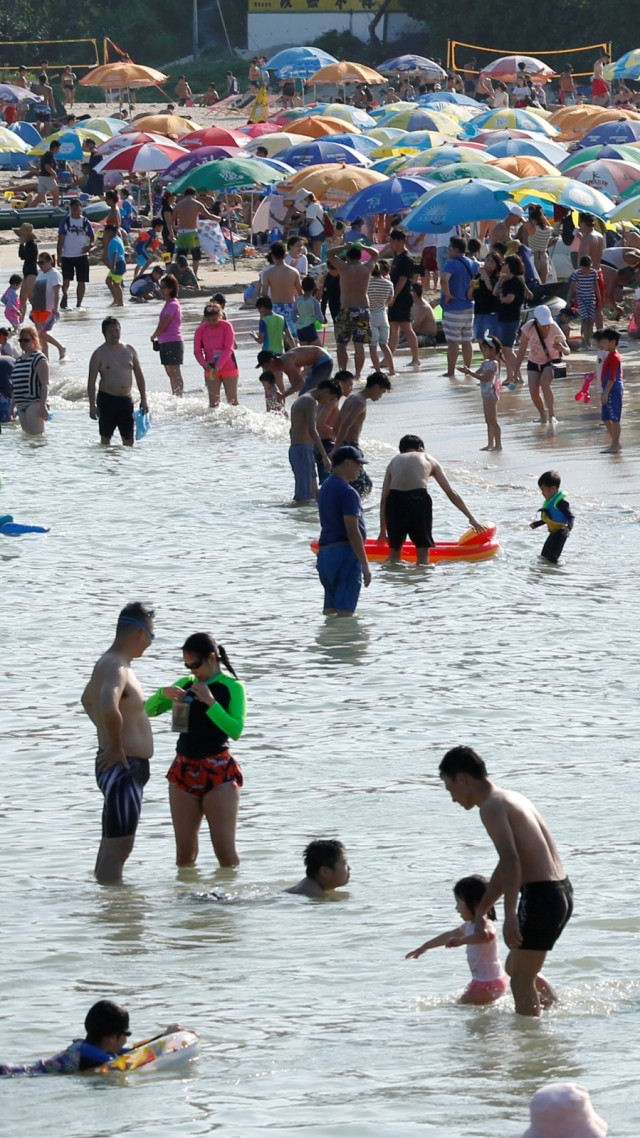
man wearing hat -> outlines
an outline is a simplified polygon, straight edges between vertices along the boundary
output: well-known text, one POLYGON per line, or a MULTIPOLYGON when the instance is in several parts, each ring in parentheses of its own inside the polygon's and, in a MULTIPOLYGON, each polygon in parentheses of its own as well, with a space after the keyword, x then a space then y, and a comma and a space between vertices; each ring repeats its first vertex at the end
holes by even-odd
POLYGON ((521 225, 526 220, 524 211, 522 207, 516 204, 510 203, 504 207, 509 211, 503 221, 498 221, 491 232, 490 239, 490 245, 494 246, 496 242, 502 242, 508 244, 511 240, 511 229, 517 225, 521 225))
POLYGON ((343 445, 332 451, 332 474, 322 485, 317 496, 321 528, 317 558, 317 570, 325 592, 323 612, 325 616, 351 617, 356 609, 362 583, 367 587, 372 580, 364 544, 366 531, 360 497, 350 484, 358 480, 366 460, 360 449, 353 445, 343 445))
POLYGON ((608 1123, 596 1114, 590 1099, 589 1092, 583 1087, 575 1083, 559 1083, 548 1083, 533 1094, 530 1102, 530 1114, 531 1124, 521 1138, 606 1138, 608 1131, 608 1123))

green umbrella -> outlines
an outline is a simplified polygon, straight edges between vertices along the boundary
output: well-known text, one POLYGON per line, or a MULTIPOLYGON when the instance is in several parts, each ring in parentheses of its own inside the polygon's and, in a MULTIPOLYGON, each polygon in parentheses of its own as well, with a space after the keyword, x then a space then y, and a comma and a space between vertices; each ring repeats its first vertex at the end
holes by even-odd
POLYGON ((490 178, 495 181, 504 182, 512 182, 517 180, 516 176, 493 165, 489 166, 485 163, 450 163, 452 164, 437 167, 428 170, 428 177, 430 181, 447 182, 462 178, 470 179, 479 178, 490 178))
POLYGON ((190 186, 199 191, 216 191, 250 187, 256 185, 268 185, 282 181, 282 173, 258 159, 230 158, 221 158, 204 164, 188 172, 170 184, 168 188, 171 193, 180 193, 190 186))

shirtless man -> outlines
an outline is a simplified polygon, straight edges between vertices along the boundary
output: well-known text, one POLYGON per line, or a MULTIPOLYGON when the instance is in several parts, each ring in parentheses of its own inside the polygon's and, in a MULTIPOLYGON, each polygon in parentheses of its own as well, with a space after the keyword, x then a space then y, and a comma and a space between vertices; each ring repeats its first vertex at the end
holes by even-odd
POLYGON ((198 231, 198 221, 200 217, 219 222, 219 218, 208 211, 203 203, 198 199, 196 190, 192 187, 187 187, 184 192, 184 197, 175 205, 172 216, 172 224, 176 234, 176 244, 177 252, 181 254, 191 253, 194 273, 197 279, 201 250, 198 231))
POLYGON ((142 805, 143 789, 149 777, 149 761, 153 754, 153 739, 149 720, 145 711, 143 692, 131 666, 133 660, 141 657, 153 641, 154 612, 138 601, 125 606, 119 614, 114 642, 97 662, 81 699, 85 711, 97 728, 98 750, 96 761, 96 779, 105 799, 102 820, 102 835, 94 874, 101 884, 121 884, 124 864, 132 852, 142 805))
POLYGON ((261 274, 261 291, 272 300, 273 312, 283 317, 294 343, 298 341, 293 316, 293 306, 298 296, 302 295, 301 277, 297 269, 285 263, 286 249, 284 243, 276 240, 269 248, 273 264, 261 274))
POLYGON ((531 802, 521 794, 499 788, 490 782, 484 762, 471 747, 458 746, 448 752, 440 764, 439 773, 453 800, 467 810, 478 807, 481 819, 499 855, 499 861, 475 914, 476 932, 485 933, 485 914, 503 895, 505 915, 503 930, 505 942, 510 951, 505 966, 509 975, 517 1013, 529 1016, 540 1016, 541 1006, 547 1006, 558 1000, 552 988, 540 974, 547 952, 552 949, 573 913, 573 891, 548 826, 531 802))
POLYGON ((327 893, 347 884, 350 878, 350 868, 346 850, 343 844, 335 839, 320 839, 310 842, 304 852, 305 877, 294 886, 287 888, 284 892, 316 899, 324 898, 327 893))
POLYGON ((417 337, 423 337, 429 340, 435 341, 437 334, 437 324, 433 308, 423 297, 423 286, 419 283, 413 283, 412 288, 413 298, 411 312, 411 321, 413 329, 417 337))
POLYGON ((88 393, 90 418, 99 422, 101 444, 108 446, 115 431, 119 430, 124 447, 134 445, 134 404, 131 396, 134 376, 140 396, 140 408, 146 414, 148 410, 145 381, 137 353, 133 346, 120 343, 121 326, 116 317, 106 317, 101 324, 105 343, 94 351, 90 359, 87 389, 88 393), (100 376, 99 389, 96 398, 96 381, 100 376))
POLYGON ((525 214, 523 209, 518 205, 509 203, 508 209, 509 211, 503 221, 498 221, 493 228, 490 235, 490 246, 494 246, 496 242, 503 242, 507 244, 511 241, 511 231, 517 225, 521 225, 525 220, 525 214))
MULTIPOLYGON (((340 409, 336 424, 335 449, 349 444, 359 450, 360 444, 360 437, 366 416, 368 401, 378 402, 385 393, 391 390, 390 380, 384 373, 375 371, 368 376, 363 390, 352 394, 347 398, 340 409)), ((357 480, 352 484, 361 497, 371 492, 373 483, 362 465, 357 480)))
MULTIPOLYGON (((339 403, 325 404, 319 407, 317 417, 316 424, 325 452, 330 456, 334 448, 336 427, 339 414, 339 403)), ((343 370, 336 373, 332 378, 340 384, 341 395, 345 400, 351 393, 353 388, 354 376, 352 372, 343 370)), ((327 479, 328 473, 324 468, 320 454, 316 453, 315 458, 318 475, 319 486, 327 479)))
POLYGON ((356 378, 360 378, 365 360, 365 345, 371 343, 371 317, 368 294, 368 289, 372 271, 379 258, 378 252, 374 249, 368 249, 369 259, 363 262, 361 246, 356 244, 348 248, 344 260, 330 249, 327 254, 327 263, 338 272, 340 280, 340 298, 341 306, 335 325, 338 365, 340 369, 346 369, 348 362, 347 344, 353 340, 354 348, 356 378))
POLYGON ((273 371, 276 377, 276 382, 285 397, 295 393, 306 394, 323 381, 330 378, 333 368, 333 359, 325 349, 311 345, 305 345, 291 349, 281 355, 264 348, 258 354, 258 366, 273 371), (284 372, 291 385, 284 390, 282 377, 284 372), (309 369, 305 379, 303 375, 304 369, 309 369))
POLYGON ((290 436, 289 459, 294 475, 295 481, 293 501, 297 505, 305 505, 317 496, 317 485, 315 476, 314 449, 319 454, 325 470, 329 473, 331 469, 331 462, 326 452, 317 430, 317 418, 318 406, 337 404, 341 394, 340 384, 336 380, 326 379, 310 392, 299 396, 293 404, 290 415, 290 436))
POLYGON ((598 272, 598 285, 600 292, 600 306, 596 308, 595 319, 595 327, 601 331, 604 323, 602 307, 605 301, 606 289, 605 280, 601 265, 603 255, 606 249, 606 242, 604 236, 595 229, 595 220, 592 214, 582 211, 578 216, 580 237, 578 257, 589 256, 592 262, 592 267, 598 272))
POLYGON ((471 526, 478 532, 483 532, 484 526, 475 519, 461 498, 452 488, 442 468, 435 458, 425 453, 423 440, 416 435, 404 435, 399 442, 399 454, 388 464, 383 484, 380 506, 380 529, 378 541, 389 541, 389 562, 398 562, 402 547, 407 537, 416 547, 418 564, 428 564, 428 549, 435 544, 432 535, 432 501, 428 491, 428 479, 432 475, 451 501, 468 519, 471 526))

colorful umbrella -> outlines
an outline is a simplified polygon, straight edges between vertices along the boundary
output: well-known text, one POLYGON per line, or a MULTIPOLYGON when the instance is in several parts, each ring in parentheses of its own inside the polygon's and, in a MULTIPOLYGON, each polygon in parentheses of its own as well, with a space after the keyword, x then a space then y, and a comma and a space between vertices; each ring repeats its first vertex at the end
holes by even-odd
MULTIPOLYGON (((478 162, 461 162, 430 168, 429 178, 435 182, 449 182, 461 179, 488 178, 487 164, 478 162)), ((497 164, 491 166, 491 172, 490 177, 492 181, 507 183, 518 181, 518 176, 499 168, 497 164)))
POLYGON ((80 85, 106 88, 110 90, 115 89, 137 89, 145 87, 156 86, 166 81, 169 76, 150 67, 135 64, 129 60, 105 64, 94 69, 78 81, 80 85))
POLYGON ((487 153, 499 158, 511 156, 528 156, 542 158, 555 165, 567 158, 567 150, 558 143, 539 135, 537 139, 506 139, 492 142, 487 145, 487 153))
MULTIPOLYGON (((8 128, 0 126, 0 143, 7 151, 25 154, 34 152, 28 143, 22 140, 19 135, 8 128)), ((42 153, 46 151, 46 146, 42 153)))
POLYGON ((354 83, 361 83, 376 84, 384 82, 384 76, 370 68, 352 61, 343 61, 326 64, 315 71, 307 80, 307 84, 314 84, 329 83, 333 84, 354 83))
MULTIPOLYGON (((373 172, 389 175, 395 174, 402 170, 407 158, 403 155, 394 155, 388 157, 382 158, 375 161, 370 168, 373 172)), ((406 171, 412 176, 417 175, 417 171, 406 171)))
POLYGON ((427 76, 435 80, 446 78, 446 71, 431 59, 418 55, 406 54, 383 61, 378 68, 379 73, 387 76, 407 72, 419 73, 423 76, 427 76))
POLYGON ((622 202, 617 206, 613 210, 607 219, 610 224, 617 224, 623 222, 634 222, 640 220, 640 192, 634 196, 622 202))
POLYGON ((224 127, 213 125, 185 133, 181 136, 180 143, 189 149, 193 149, 202 146, 232 146, 236 147, 245 146, 248 140, 247 136, 239 131, 224 127))
POLYGON ((408 133, 407 131, 399 128, 381 127, 377 126, 367 131, 367 137, 375 139, 384 144, 393 144, 406 137, 408 133))
POLYGON ((540 157, 525 155, 512 155, 498 159, 491 168, 493 178, 498 168, 505 171, 520 179, 541 176, 551 176, 556 175, 560 172, 557 167, 540 157))
POLYGON ((465 135, 472 136, 485 129, 501 130, 511 128, 525 129, 551 137, 558 133, 557 128, 550 124, 543 118, 535 114, 530 110, 515 108, 502 108, 498 109, 489 109, 478 114, 463 127, 465 135))
POLYGON ((325 137, 341 133, 360 133, 358 128, 342 120, 318 116, 307 116, 288 124, 288 132, 306 135, 314 138, 325 137))
POLYGON ((162 145, 168 141, 165 136, 152 132, 139 131, 141 132, 120 134, 107 139, 96 147, 96 152, 103 156, 114 153, 121 149, 145 143, 156 143, 162 145))
POLYGON ((43 96, 37 95, 32 92, 20 87, 15 87, 9 84, 0 83, 0 104, 15 104, 19 102, 28 103, 35 103, 43 101, 43 96))
POLYGON ((566 156, 565 160, 559 165, 562 173, 570 172, 574 167, 601 159, 613 159, 640 164, 640 148, 635 144, 620 144, 616 145, 603 145, 581 148, 566 156))
POLYGON ((127 121, 113 118, 109 116, 100 117, 85 119, 79 124, 83 129, 90 129, 95 130, 109 137, 114 137, 118 135, 130 125, 127 121))
POLYGON ((79 128, 74 128, 57 132, 44 138, 28 152, 33 156, 40 156, 47 152, 52 141, 60 141, 60 148, 58 156, 62 161, 83 161, 86 157, 82 144, 88 139, 98 142, 107 142, 107 137, 95 131, 90 130, 86 131, 79 128))
MULTIPOLYGON (((611 159, 599 159, 572 168, 568 175, 584 184, 592 187, 611 197, 618 197, 637 183, 640 179, 640 165, 636 165, 623 161, 611 159)), ((640 153, 638 157, 640 163, 640 153)))
POLYGON ((143 172, 148 173, 164 170, 178 159, 187 156, 189 152, 184 148, 172 143, 166 143, 161 144, 153 143, 144 143, 121 149, 103 159, 97 168, 100 173, 111 171, 143 172))
POLYGON ((312 107, 312 113, 325 117, 329 117, 346 120, 361 129, 365 129, 370 126, 374 126, 376 120, 364 110, 347 104, 333 103, 327 103, 312 107))
POLYGON ((411 104, 408 109, 387 113, 383 118, 378 120, 379 126, 390 127, 397 127, 411 132, 416 131, 433 131, 446 134, 457 134, 460 125, 447 114, 439 111, 432 111, 425 107, 421 107, 411 104))
POLYGON ((12 134, 18 137, 22 142, 27 144, 27 149, 37 144, 41 139, 41 134, 33 124, 23 121, 18 121, 5 128, 12 134))
POLYGON ((276 133, 257 139, 249 141, 245 149, 246 156, 255 156, 256 149, 260 146, 267 149, 269 158, 274 157, 293 146, 313 141, 312 137, 286 132, 276 132, 276 133))
POLYGON ((279 191, 285 193, 291 190, 297 191, 304 189, 315 194, 318 199, 326 204, 341 205, 361 189, 386 181, 384 176, 373 171, 351 166, 330 166, 310 167, 300 171, 290 177, 279 187, 279 191))
POLYGON ((631 119, 616 121, 608 121, 600 124, 585 134, 580 143, 584 148, 600 144, 606 144, 610 145, 633 142, 640 139, 640 121, 631 119))
POLYGON ((617 60, 610 63, 603 68, 603 77, 608 82, 619 79, 626 78, 635 80, 640 78, 640 49, 633 49, 622 56, 617 60))
POLYGON ((199 129, 199 125, 191 120, 180 116, 168 114, 143 115, 127 124, 122 133, 134 133, 138 131, 149 131, 173 138, 180 138, 199 129))
POLYGON ((470 147, 443 146, 421 152, 412 159, 407 160, 406 167, 412 165, 431 168, 446 165, 453 162, 482 162, 488 166, 495 162, 495 158, 485 152, 474 149, 470 147))
POLYGON ((408 147, 420 150, 427 150, 437 148, 448 144, 452 146, 457 140, 441 133, 427 130, 417 130, 415 131, 409 131, 401 142, 392 144, 396 146, 408 147))
POLYGON ((224 147, 201 147, 194 151, 187 151, 186 155, 181 156, 162 172, 162 181, 169 183, 200 166, 212 161, 222 158, 237 157, 244 156, 244 152, 238 148, 224 147))
POLYGON ((495 60, 482 70, 482 74, 487 75, 492 79, 508 83, 513 83, 521 76, 523 71, 534 81, 544 83, 548 82, 556 75, 551 68, 543 62, 535 57, 520 55, 506 55, 495 60))
POLYGON ((292 77, 307 78, 324 65, 338 62, 333 56, 317 48, 303 46, 284 49, 272 57, 265 65, 268 70, 273 71, 275 75, 281 78, 292 77))
POLYGON ((204 164, 182 176, 168 186, 172 193, 180 193, 190 186, 199 191, 217 191, 226 189, 247 188, 256 185, 269 185, 282 181, 282 175, 260 159, 242 157, 215 160, 204 164))
POLYGON ((429 191, 418 203, 404 221, 405 227, 412 231, 423 233, 433 233, 444 232, 458 224, 479 220, 502 219, 505 215, 505 200, 513 188, 502 183, 486 180, 476 179, 450 182, 429 191))
POLYGON ((392 177, 383 182, 363 189, 353 196, 340 210, 341 219, 348 221, 383 213, 392 215, 404 212, 413 206, 431 187, 432 183, 426 180, 410 177, 392 177))
POLYGON ((601 218, 607 219, 613 208, 613 202, 602 193, 569 177, 559 175, 525 179, 509 187, 511 196, 521 204, 541 203, 545 200, 554 202, 566 208, 589 212, 601 218))
POLYGON ((365 157, 349 147, 339 143, 335 143, 333 139, 324 139, 299 144, 281 152, 281 159, 295 169, 329 163, 344 163, 364 167, 370 167, 370 161, 365 157))
POLYGON ((244 134, 249 138, 259 138, 264 135, 268 135, 277 131, 277 124, 268 121, 252 123, 242 128, 240 132, 244 134))
POLYGON ((362 155, 368 158, 371 157, 372 152, 377 150, 381 143, 377 138, 366 135, 343 134, 331 136, 331 142, 342 144, 362 155))

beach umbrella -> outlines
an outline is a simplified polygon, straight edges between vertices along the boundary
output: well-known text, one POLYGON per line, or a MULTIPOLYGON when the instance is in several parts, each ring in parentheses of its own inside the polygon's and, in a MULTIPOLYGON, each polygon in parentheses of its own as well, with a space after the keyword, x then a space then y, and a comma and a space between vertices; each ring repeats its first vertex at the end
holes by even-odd
POLYGON ((570 172, 574 166, 578 166, 601 159, 612 159, 640 163, 640 146, 636 144, 623 144, 611 145, 605 144, 578 149, 567 155, 560 165, 561 173, 570 172))
POLYGON ((389 76, 404 73, 419 73, 424 78, 428 78, 436 81, 442 78, 446 78, 446 71, 439 65, 429 58, 418 55, 406 54, 385 60, 377 69, 382 75, 389 76))
POLYGON ((315 138, 326 137, 340 133, 359 133, 359 129, 346 121, 319 116, 307 116, 288 124, 288 132, 306 135, 315 138))
POLYGON ((99 117, 84 119, 78 124, 84 129, 92 129, 110 137, 117 136, 130 125, 124 120, 113 118, 109 116, 103 117, 99 117))
POLYGON ((104 157, 96 169, 101 173, 112 171, 142 172, 146 173, 162 171, 178 159, 186 156, 190 153, 184 148, 168 141, 161 144, 153 143, 144 143, 124 148, 104 157))
POLYGON ((417 105, 424 106, 443 104, 453 104, 470 108, 474 108, 478 111, 484 109, 486 105, 471 97, 461 93, 452 91, 441 90, 435 91, 419 96, 416 100, 417 105))
POLYGON ((488 76, 493 80, 512 83, 525 71, 534 82, 547 83, 556 75, 553 70, 538 58, 521 55, 508 55, 500 57, 487 66, 483 68, 481 73, 488 76))
POLYGON ((309 114, 318 115, 345 120, 361 129, 365 129, 369 126, 374 126, 376 120, 364 110, 347 104, 335 103, 308 104, 305 108, 298 108, 309 114))
POLYGON ((107 139, 96 147, 96 152, 103 156, 114 153, 121 149, 145 143, 151 143, 164 144, 167 140, 165 136, 152 132, 139 131, 141 132, 129 133, 116 135, 107 139))
MULTIPOLYGON (((387 175, 395 174, 402 170, 406 161, 406 156, 401 154, 399 155, 391 155, 387 157, 378 159, 372 163, 370 169, 375 172, 387 175)), ((417 171, 406 171, 412 176, 417 175, 417 171)))
POLYGON ((506 107, 497 109, 488 109, 482 112, 466 123, 463 128, 465 135, 472 136, 487 129, 501 130, 511 128, 520 128, 553 137, 558 133, 557 128, 549 124, 544 118, 533 114, 532 110, 506 107))
POLYGON ((424 179, 401 177, 392 177, 372 186, 366 187, 354 195, 345 205, 340 207, 340 218, 348 221, 383 213, 392 215, 404 212, 413 206, 431 187, 432 183, 424 179))
POLYGON ((525 179, 509 187, 511 196, 522 205, 535 203, 542 204, 546 201, 551 201, 566 208, 593 213, 600 218, 607 219, 613 208, 613 202, 602 193, 569 177, 558 175, 554 176, 544 176, 525 179))
POLYGON ((606 123, 625 121, 637 121, 640 116, 634 112, 585 104, 563 107, 553 113, 548 121, 560 130, 562 141, 576 142, 581 146, 585 145, 583 141, 585 135, 597 126, 606 123))
POLYGON ((189 151, 179 157, 162 172, 162 182, 170 182, 206 163, 222 158, 245 156, 245 152, 239 148, 223 147, 201 147, 194 151, 189 151))
POLYGON ((187 118, 172 114, 152 114, 139 116, 126 125, 122 134, 133 133, 140 131, 149 131, 176 139, 200 129, 198 124, 187 118))
POLYGON ((295 169, 311 166, 319 165, 326 162, 331 163, 343 163, 364 167, 371 165, 368 159, 349 147, 339 143, 335 143, 333 139, 324 138, 291 147, 281 153, 282 160, 287 163, 295 169))
POLYGON ((88 139, 98 142, 107 142, 106 136, 91 130, 86 131, 78 128, 59 131, 42 139, 28 152, 33 156, 40 156, 47 152, 52 141, 60 141, 60 149, 57 156, 60 160, 69 161, 84 161, 87 157, 82 145, 88 139))
MULTIPOLYGON (((574 167, 568 172, 569 176, 583 183, 599 190, 610 197, 618 197, 637 183, 640 179, 640 166, 625 161, 603 158, 574 167)), ((640 164, 640 153, 638 159, 640 164)))
POLYGON ((380 147, 381 143, 377 138, 366 135, 342 134, 330 136, 330 141, 334 143, 338 143, 346 146, 367 158, 371 157, 372 152, 376 151, 380 147))
POLYGON ((386 180, 384 176, 369 169, 364 169, 350 165, 340 166, 334 165, 311 167, 304 169, 289 177, 278 188, 281 193, 304 190, 314 193, 321 202, 332 205, 342 205, 361 189, 377 184, 386 180))
POLYGON ((624 222, 635 222, 640 220, 640 193, 637 193, 634 197, 628 198, 616 206, 612 211, 607 219, 610 224, 618 224, 624 222))
POLYGON ((337 84, 352 83, 359 83, 378 84, 384 82, 384 76, 374 70, 356 62, 342 60, 344 61, 329 63, 322 66, 306 79, 307 85, 315 85, 323 83, 337 84))
POLYGON ((404 220, 405 227, 412 231, 423 233, 445 232, 460 223, 505 218, 505 202, 512 187, 496 181, 475 179, 449 182, 428 191, 404 220))
POLYGON ((266 68, 280 78, 307 78, 315 72, 322 66, 339 62, 332 55, 317 48, 303 46, 284 49, 269 59, 266 64, 266 68))
POLYGON ((185 133, 180 138, 180 144, 190 149, 202 146, 232 146, 236 147, 245 146, 248 141, 248 136, 235 129, 213 125, 185 133))
POLYGON ((480 104, 475 104, 471 106, 461 105, 443 100, 433 99, 429 103, 417 101, 416 106, 421 106, 429 111, 435 111, 449 115, 456 122, 467 122, 483 109, 480 104))
MULTIPOLYGON (((0 142, 5 150, 23 154, 34 153, 28 142, 24 141, 20 136, 9 128, 0 126, 0 142)), ((46 146, 42 153, 46 151, 46 146)))
POLYGON ((376 126, 376 127, 368 130, 366 137, 377 140, 383 144, 393 144, 397 143, 408 135, 407 131, 399 128, 383 127, 376 126))
POLYGON ((167 80, 169 76, 150 67, 135 64, 131 61, 119 61, 102 65, 94 69, 78 81, 81 85, 99 87, 111 90, 116 89, 137 89, 148 87, 157 86, 167 80))
POLYGON ((308 117, 315 114, 319 104, 308 104, 303 106, 284 109, 270 116, 267 122, 273 124, 281 128, 287 129, 288 124, 301 118, 308 117))
POLYGON ((253 156, 257 147, 262 146, 267 149, 269 157, 274 157, 286 150, 296 145, 314 141, 310 136, 304 136, 287 132, 276 132, 276 133, 248 142, 245 148, 245 152, 247 156, 253 156))
POLYGON ((541 158, 556 166, 567 157, 567 150, 558 143, 542 136, 536 138, 522 139, 504 139, 489 143, 486 148, 488 153, 497 158, 503 158, 511 156, 527 156, 541 158))
POLYGON ((584 148, 601 144, 613 145, 632 142, 640 140, 640 121, 632 119, 625 120, 604 122, 590 130, 580 139, 580 146, 584 148))
POLYGON ((250 124, 241 128, 240 132, 244 134, 249 138, 259 138, 264 135, 268 135, 276 132, 278 128, 277 124, 270 121, 264 121, 250 124))
POLYGON ((534 177, 541 175, 548 176, 556 175, 560 172, 557 167, 542 158, 531 155, 511 155, 498 159, 491 168, 493 178, 498 168, 505 171, 520 179, 534 177))
POLYGON ((624 78, 629 79, 636 80, 640 78, 640 49, 632 49, 626 53, 617 60, 610 63, 603 68, 603 78, 608 82, 624 78))
POLYGON ((409 132, 420 131, 433 131, 445 134, 449 133, 455 135, 459 129, 459 124, 446 113, 411 104, 409 108, 398 111, 391 111, 378 121, 379 126, 401 128, 409 132))
POLYGON ((37 103, 43 101, 43 97, 23 88, 4 83, 0 83, 0 104, 15 104, 19 102, 28 103, 37 103))
POLYGON ((437 148, 443 145, 450 144, 454 144, 457 140, 441 133, 427 130, 417 130, 413 131, 409 131, 403 140, 399 143, 393 144, 397 146, 408 147, 420 150, 427 150, 437 148))
POLYGON ((406 163, 407 168, 412 165, 430 168, 447 165, 451 163, 474 162, 481 162, 489 167, 497 159, 483 151, 463 146, 443 146, 420 152, 406 163))
MULTIPOLYGON (((470 179, 479 178, 485 179, 489 178, 487 163, 461 162, 430 168, 429 178, 435 182, 448 182, 466 178, 470 179)), ((501 169, 496 164, 491 166, 490 180, 505 183, 510 183, 518 180, 518 176, 501 169)))
POLYGON ((282 181, 282 175, 260 159, 240 157, 214 160, 188 172, 169 185, 170 192, 179 193, 191 186, 198 191, 218 191, 228 189, 237 189, 260 185, 266 186, 282 181))
POLYGON ((30 148, 36 145, 41 139, 41 134, 33 124, 25 121, 18 121, 5 128, 12 134, 16 136, 30 148))

